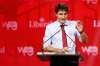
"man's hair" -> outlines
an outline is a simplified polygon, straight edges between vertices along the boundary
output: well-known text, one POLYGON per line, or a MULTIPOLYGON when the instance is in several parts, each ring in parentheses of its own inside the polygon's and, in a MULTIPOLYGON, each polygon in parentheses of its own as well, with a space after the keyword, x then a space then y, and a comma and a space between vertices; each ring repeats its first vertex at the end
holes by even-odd
POLYGON ((62 3, 58 3, 60 4, 57 4, 55 8, 55 12, 57 13, 59 13, 57 12, 62 10, 68 12, 68 6, 62 3))

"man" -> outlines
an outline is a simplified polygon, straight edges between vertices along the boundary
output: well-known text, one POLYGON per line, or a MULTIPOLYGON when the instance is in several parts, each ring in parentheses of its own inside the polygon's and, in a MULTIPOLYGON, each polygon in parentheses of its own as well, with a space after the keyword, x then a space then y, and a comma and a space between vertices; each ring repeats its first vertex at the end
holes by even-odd
POLYGON ((80 42, 86 43, 87 42, 87 38, 86 34, 83 29, 83 25, 79 22, 75 21, 66 20, 68 16, 68 7, 64 4, 58 4, 55 9, 55 11, 57 19, 56 21, 46 26, 45 35, 43 39, 44 42, 43 47, 45 51, 54 52, 58 52, 59 54, 59 52, 63 53, 61 52, 66 53, 64 52, 74 53, 74 54, 76 53, 75 46, 76 46, 75 43, 75 36, 77 36, 80 42), (63 46, 64 43, 66 46, 63 46))

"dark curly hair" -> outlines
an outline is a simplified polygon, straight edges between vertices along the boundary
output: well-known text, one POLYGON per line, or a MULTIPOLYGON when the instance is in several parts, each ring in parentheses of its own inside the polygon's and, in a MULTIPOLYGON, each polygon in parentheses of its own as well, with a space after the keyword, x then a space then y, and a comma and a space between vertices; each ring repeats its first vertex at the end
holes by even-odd
POLYGON ((57 4, 55 8, 55 12, 58 13, 58 11, 62 10, 68 12, 68 6, 62 3, 58 3, 60 4, 57 4))

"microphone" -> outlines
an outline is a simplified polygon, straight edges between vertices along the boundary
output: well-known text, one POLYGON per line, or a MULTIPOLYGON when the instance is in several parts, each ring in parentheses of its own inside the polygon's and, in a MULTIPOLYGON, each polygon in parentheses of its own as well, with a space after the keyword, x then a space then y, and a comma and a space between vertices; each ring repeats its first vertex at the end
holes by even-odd
MULTIPOLYGON (((48 41, 54 36, 58 33, 59 33, 61 29, 60 28, 57 32, 53 32, 55 33, 51 36, 45 41, 42 43, 44 44, 48 41)), ((42 47, 42 51, 43 57, 45 55, 44 52, 43 45, 42 47)))

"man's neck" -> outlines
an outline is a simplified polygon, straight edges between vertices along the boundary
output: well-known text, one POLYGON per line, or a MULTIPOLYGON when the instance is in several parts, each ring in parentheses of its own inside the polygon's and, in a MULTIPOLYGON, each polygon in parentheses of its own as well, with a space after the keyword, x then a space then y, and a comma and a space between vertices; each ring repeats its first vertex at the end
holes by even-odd
POLYGON ((61 24, 64 24, 65 23, 65 19, 64 21, 59 20, 57 21, 61 24))

